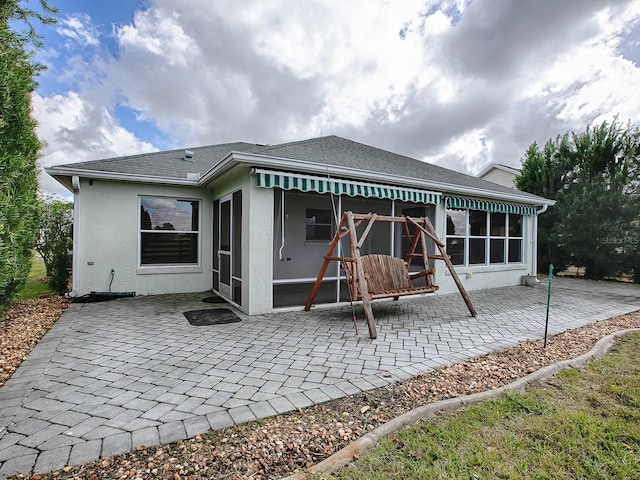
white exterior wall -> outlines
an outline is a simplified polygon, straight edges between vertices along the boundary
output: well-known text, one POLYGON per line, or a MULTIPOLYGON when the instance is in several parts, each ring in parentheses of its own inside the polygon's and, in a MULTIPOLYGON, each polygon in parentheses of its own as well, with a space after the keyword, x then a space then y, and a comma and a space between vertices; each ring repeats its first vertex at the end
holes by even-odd
MULTIPOLYGON (((521 285, 521 276, 526 275, 532 271, 532 248, 534 235, 533 228, 533 216, 524 216, 523 235, 523 263, 517 264, 462 266, 455 266, 456 272, 464 288, 468 291, 508 286, 521 285)), ((442 294, 457 293, 458 289, 444 262, 436 261, 436 268, 435 283, 440 287, 437 293, 442 294)), ((435 227, 439 239, 444 243, 446 239, 446 206, 442 204, 437 206, 435 227)))
MULTIPOLYGON (((212 189, 126 183, 82 179, 77 199, 79 212, 77 216, 78 241, 74 248, 78 296, 94 291, 108 291, 112 267, 116 272, 110 291, 117 292, 132 291, 139 295, 208 291, 212 289, 213 249, 213 228, 218 219, 213 219, 213 200, 242 189, 242 311, 254 315, 270 312, 273 308, 272 282, 277 254, 274 250, 274 193, 279 190, 257 187, 253 176, 244 172, 217 185, 212 189), (139 267, 139 199, 140 195, 175 197, 200 200, 200 265, 194 266, 139 267)), ((534 233, 533 217, 525 215, 523 264, 456 267, 460 280, 468 291, 521 284, 521 276, 531 272, 534 233)), ((435 281, 440 287, 439 294, 456 293, 457 289, 444 263, 437 260, 435 281)), ((446 207, 442 204, 437 206, 434 224, 439 238, 444 241, 446 237, 446 207)), ((286 271, 287 266, 297 263, 292 260, 288 265, 276 265, 278 277, 301 276, 299 272, 286 271)), ((288 242, 296 242, 289 236, 292 232, 290 228, 287 232, 288 242)), ((326 253, 327 244, 323 244, 320 256, 326 253)), ((381 243, 387 244, 390 238, 386 235, 381 243)), ((305 238, 303 230, 296 235, 305 238)), ((313 268, 313 278, 318 273, 313 268)), ((286 256, 293 256, 291 251, 286 256)))
POLYGON ((212 285, 212 211, 211 191, 204 189, 159 185, 150 185, 82 179, 76 199, 80 211, 74 227, 78 229, 78 242, 73 248, 77 267, 76 278, 77 295, 83 295, 95 291, 108 292, 112 269, 116 270, 111 288, 112 292, 135 292, 139 295, 194 292, 210 290, 212 285), (200 264, 196 266, 139 267, 139 195, 162 196, 200 200, 200 233, 199 238, 200 264))
POLYGON ((233 252, 242 256, 241 262, 242 292, 240 309, 247 314, 254 315, 270 312, 273 308, 272 282, 273 274, 273 233, 274 189, 257 188, 254 176, 244 171, 216 185, 213 190, 213 200, 217 200, 227 195, 242 190, 242 229, 241 252, 233 252))
POLYGON ((517 176, 512 173, 497 168, 493 168, 488 172, 480 178, 484 180, 488 181, 505 186, 511 188, 516 188, 515 180, 517 176))
POLYGON ((246 175, 248 184, 243 193, 243 237, 242 241, 243 259, 242 269, 243 273, 243 285, 242 296, 243 310, 250 315, 256 315, 273 311, 273 295, 272 286, 274 257, 273 256, 274 200, 274 189, 258 188, 254 176, 246 175))

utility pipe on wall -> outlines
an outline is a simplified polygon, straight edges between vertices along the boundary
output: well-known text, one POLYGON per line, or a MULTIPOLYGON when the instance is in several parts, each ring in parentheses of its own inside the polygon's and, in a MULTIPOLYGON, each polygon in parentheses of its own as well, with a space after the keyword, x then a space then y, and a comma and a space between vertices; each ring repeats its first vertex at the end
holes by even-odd
POLYGON ((546 212, 548 208, 548 204, 544 204, 541 210, 537 211, 536 215, 533 216, 533 236, 532 259, 532 268, 531 272, 534 277, 538 276, 537 275, 537 255, 538 233, 538 215, 542 214, 546 212))
POLYGON ((279 250, 279 261, 283 261, 283 251, 285 247, 285 221, 286 217, 285 212, 285 191, 283 188, 281 191, 281 200, 280 204, 281 212, 281 246, 279 250))
POLYGON ((79 226, 80 216, 80 180, 79 176, 72 176, 72 186, 74 194, 73 221, 73 226, 72 275, 72 291, 68 294, 72 298, 78 297, 79 292, 79 240, 80 230, 79 226))

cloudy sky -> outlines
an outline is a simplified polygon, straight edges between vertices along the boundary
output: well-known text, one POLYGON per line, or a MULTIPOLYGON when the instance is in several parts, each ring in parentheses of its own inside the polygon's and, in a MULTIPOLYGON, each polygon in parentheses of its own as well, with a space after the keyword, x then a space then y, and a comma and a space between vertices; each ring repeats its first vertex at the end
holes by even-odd
MULTIPOLYGON (((42 75, 33 101, 41 138, 47 142, 41 166, 160 150, 239 141, 271 144, 334 134, 472 174, 491 161, 516 166, 533 140, 542 143, 557 135, 616 117, 640 125, 640 0, 271 0, 267 1, 207 0, 48 0, 59 9, 57 26, 38 28, 44 37, 44 47, 35 58, 49 67, 42 75)), ((48 192, 60 192, 64 189, 44 174, 41 187, 48 192)))

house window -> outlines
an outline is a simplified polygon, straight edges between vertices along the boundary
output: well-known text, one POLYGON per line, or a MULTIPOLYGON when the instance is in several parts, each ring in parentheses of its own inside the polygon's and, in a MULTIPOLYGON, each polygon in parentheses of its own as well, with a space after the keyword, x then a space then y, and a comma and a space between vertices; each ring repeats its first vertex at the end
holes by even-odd
POLYGON ((489 241, 490 249, 489 259, 491 264, 500 264, 505 263, 506 216, 504 213, 490 213, 490 237, 489 241))
POLYGON ((488 214, 484 211, 468 210, 469 226, 468 259, 469 265, 486 264, 487 226, 486 227, 488 214))
POLYGON ((468 242, 467 233, 467 210, 447 210, 447 241, 446 245, 447 253, 451 258, 453 265, 461 265, 465 264, 465 258, 466 246, 468 242))
POLYGON ((330 209, 307 208, 305 216, 306 237, 306 241, 328 241, 332 239, 332 214, 330 209))
POLYGON ((140 265, 198 264, 199 212, 199 201, 165 197, 141 196, 140 201, 140 265))
POLYGON ((471 210, 447 209, 447 252, 453 264, 466 266, 514 263, 521 263, 523 254, 522 215, 471 210))
POLYGON ((509 214, 508 217, 508 228, 507 226, 508 236, 507 240, 508 244, 508 255, 507 253, 508 263, 522 263, 523 259, 523 215, 509 214))

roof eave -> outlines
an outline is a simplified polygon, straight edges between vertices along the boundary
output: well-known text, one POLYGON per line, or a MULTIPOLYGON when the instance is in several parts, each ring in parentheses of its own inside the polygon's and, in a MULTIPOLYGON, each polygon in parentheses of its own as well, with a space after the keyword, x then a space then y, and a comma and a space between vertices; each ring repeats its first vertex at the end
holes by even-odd
POLYGON ((147 175, 142 175, 128 174, 113 172, 109 172, 94 170, 80 169, 65 167, 54 167, 45 168, 46 173, 57 179, 57 177, 70 177, 77 176, 85 178, 112 180, 145 183, 152 183, 178 185, 193 186, 200 186, 199 180, 182 179, 173 177, 163 177, 147 175))
POLYGON ((385 174, 364 170, 280 157, 232 151, 202 175, 196 180, 154 176, 129 174, 55 166, 46 168, 46 172, 53 177, 71 177, 76 176, 87 178, 134 182, 191 186, 203 186, 240 163, 252 166, 260 166, 329 176, 344 177, 367 181, 373 181, 441 191, 445 194, 457 194, 509 201, 533 205, 555 205, 555 201, 539 197, 533 198, 525 196, 451 184, 442 182, 385 174))
POLYGON ((227 171, 238 164, 249 164, 253 166, 260 166, 331 176, 352 178, 367 181, 377 181, 383 183, 392 183, 412 187, 424 188, 432 190, 439 190, 445 193, 461 194, 468 196, 476 196, 498 200, 504 200, 533 205, 554 205, 555 201, 538 197, 534 198, 516 194, 498 192, 472 187, 465 187, 446 183, 399 176, 337 166, 320 164, 312 162, 265 155, 240 152, 230 152, 227 156, 215 165, 201 177, 200 184, 206 184, 217 176, 227 171))
POLYGON ((491 163, 486 166, 479 172, 474 177, 481 178, 493 169, 501 170, 505 172, 510 173, 517 176, 522 172, 516 168, 496 163, 491 163))

